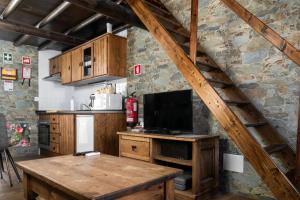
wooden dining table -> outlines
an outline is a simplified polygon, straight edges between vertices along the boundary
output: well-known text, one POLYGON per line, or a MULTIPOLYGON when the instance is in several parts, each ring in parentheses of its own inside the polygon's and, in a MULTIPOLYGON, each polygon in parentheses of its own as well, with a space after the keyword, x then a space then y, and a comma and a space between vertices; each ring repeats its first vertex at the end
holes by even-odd
POLYGON ((181 170, 126 158, 121 158, 113 156, 101 154, 101 155, 88 157, 84 156, 75 156, 69 155, 33 160, 17 162, 17 166, 24 171, 23 172, 24 196, 26 200, 30 200, 34 199, 38 196, 47 200, 103 200, 114 199, 131 200, 129 199, 158 200, 163 199, 170 200, 174 200, 174 178, 182 173, 181 170))

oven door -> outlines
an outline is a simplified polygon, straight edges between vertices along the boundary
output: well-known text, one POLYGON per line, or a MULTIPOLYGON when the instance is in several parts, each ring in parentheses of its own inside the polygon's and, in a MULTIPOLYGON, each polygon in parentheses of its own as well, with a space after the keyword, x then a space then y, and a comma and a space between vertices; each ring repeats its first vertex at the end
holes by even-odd
POLYGON ((38 140, 39 146, 40 148, 48 150, 49 149, 50 141, 50 123, 47 121, 39 121, 38 126, 38 140))

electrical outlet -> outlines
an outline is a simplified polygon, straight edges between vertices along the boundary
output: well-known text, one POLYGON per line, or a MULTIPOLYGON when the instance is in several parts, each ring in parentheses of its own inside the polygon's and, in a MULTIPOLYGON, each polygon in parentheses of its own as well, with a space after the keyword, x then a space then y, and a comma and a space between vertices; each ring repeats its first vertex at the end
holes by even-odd
POLYGON ((228 154, 224 153, 223 158, 223 166, 224 170, 236 172, 241 173, 243 173, 244 169, 244 156, 240 155, 228 154))

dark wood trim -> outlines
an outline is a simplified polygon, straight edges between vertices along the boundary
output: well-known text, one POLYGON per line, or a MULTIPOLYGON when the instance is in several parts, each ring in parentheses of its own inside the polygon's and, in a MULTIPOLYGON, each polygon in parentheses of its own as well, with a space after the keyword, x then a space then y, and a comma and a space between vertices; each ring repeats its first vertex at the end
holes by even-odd
POLYGON ((237 2, 234 0, 221 0, 224 4, 234 12, 247 23, 258 33, 260 34, 282 52, 287 55, 290 59, 300 66, 300 51, 285 39, 267 25, 262 21, 237 2))
POLYGON ((300 189, 300 100, 299 98, 298 113, 298 120, 297 137, 297 141, 296 158, 296 163, 295 180, 296 186, 299 191, 300 189))
POLYGON ((153 36, 159 43, 166 53, 171 59, 194 90, 207 106, 240 150, 251 164, 267 186, 268 186, 278 200, 299 200, 300 196, 299 192, 297 190, 288 179, 280 170, 272 159, 268 154, 256 140, 231 109, 210 84, 192 61, 164 27, 160 23, 154 15, 146 7, 142 1, 138 0, 127 0, 128 3, 143 22, 153 36))
POLYGON ((110 0, 99 0, 95 1, 77 0, 66 0, 69 2, 73 4, 91 11, 98 13, 100 13, 106 16, 131 25, 141 28, 145 29, 145 27, 143 24, 135 14, 129 9, 125 7, 113 2, 110 0))
POLYGON ((4 20, 0 20, 0 29, 6 31, 10 31, 29 35, 43 38, 51 40, 56 41, 70 45, 77 45, 87 41, 76 37, 68 36, 65 35, 61 33, 45 30, 39 29, 31 25, 27 25, 12 21, 4 20))
POLYGON ((198 26, 198 0, 191 0, 191 15, 190 32, 190 57, 193 62, 196 63, 197 55, 197 46, 198 42, 197 38, 198 26))

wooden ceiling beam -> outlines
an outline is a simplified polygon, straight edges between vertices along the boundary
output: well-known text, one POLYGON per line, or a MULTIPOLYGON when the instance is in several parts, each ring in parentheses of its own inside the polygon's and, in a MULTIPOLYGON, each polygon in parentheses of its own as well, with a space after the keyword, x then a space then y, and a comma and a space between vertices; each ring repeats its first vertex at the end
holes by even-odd
POLYGON ((141 28, 146 29, 142 22, 139 19, 132 11, 132 10, 126 7, 117 4, 117 3, 113 2, 110 0, 66 0, 69 2, 73 4, 88 10, 105 15, 106 16, 125 23, 141 28))
POLYGON ((77 45, 85 42, 87 40, 83 40, 79 38, 65 35, 61 33, 45 30, 39 29, 31 25, 27 25, 16 22, 5 20, 0 20, 0 29, 6 31, 10 31, 29 35, 47 39, 51 40, 56 41, 70 45, 77 45))

